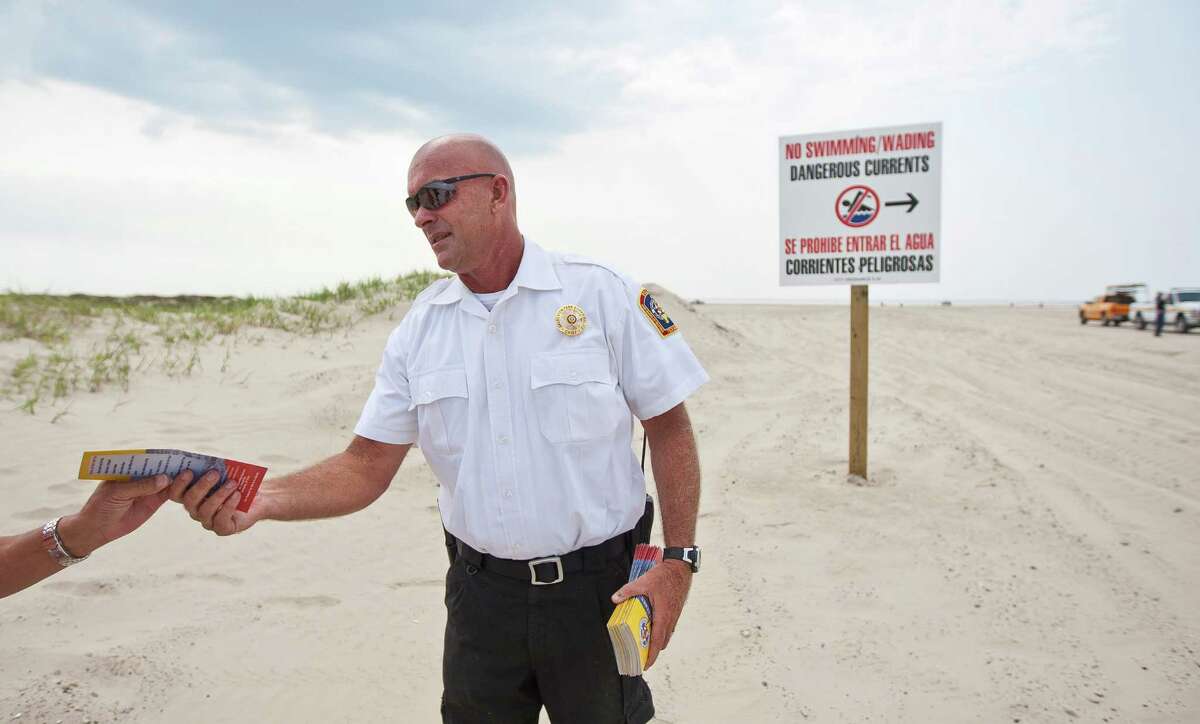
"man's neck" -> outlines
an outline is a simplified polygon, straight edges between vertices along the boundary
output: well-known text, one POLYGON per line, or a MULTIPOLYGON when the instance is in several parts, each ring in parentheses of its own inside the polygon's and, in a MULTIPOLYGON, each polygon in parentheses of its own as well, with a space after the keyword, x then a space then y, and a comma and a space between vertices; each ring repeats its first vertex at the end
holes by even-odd
POLYGON ((490 293, 505 290, 515 277, 523 258, 524 250, 524 239, 519 234, 513 242, 496 246, 498 251, 483 267, 471 273, 459 274, 459 278, 470 291, 477 293, 490 293))

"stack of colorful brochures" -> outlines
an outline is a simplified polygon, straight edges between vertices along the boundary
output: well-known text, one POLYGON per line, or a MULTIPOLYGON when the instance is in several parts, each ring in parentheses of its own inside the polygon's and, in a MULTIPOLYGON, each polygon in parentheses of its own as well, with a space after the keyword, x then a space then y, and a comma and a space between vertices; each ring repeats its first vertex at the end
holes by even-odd
MULTIPOLYGON (((620 675, 639 676, 645 671, 651 633, 652 611, 648 597, 639 595, 629 598, 616 606, 608 622, 607 627, 620 675)), ((636 547, 634 559, 629 578, 630 582, 641 576, 662 560, 662 552, 659 547, 647 544, 640 544, 636 547)))

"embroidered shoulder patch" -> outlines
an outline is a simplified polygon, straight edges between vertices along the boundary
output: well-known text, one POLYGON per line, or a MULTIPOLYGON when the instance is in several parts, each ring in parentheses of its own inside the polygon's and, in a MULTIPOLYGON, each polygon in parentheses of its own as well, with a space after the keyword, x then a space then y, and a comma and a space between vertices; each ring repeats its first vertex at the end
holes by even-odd
POLYGON ((642 288, 639 295, 639 307, 663 339, 678 331, 678 327, 661 306, 651 295, 646 288, 642 288))

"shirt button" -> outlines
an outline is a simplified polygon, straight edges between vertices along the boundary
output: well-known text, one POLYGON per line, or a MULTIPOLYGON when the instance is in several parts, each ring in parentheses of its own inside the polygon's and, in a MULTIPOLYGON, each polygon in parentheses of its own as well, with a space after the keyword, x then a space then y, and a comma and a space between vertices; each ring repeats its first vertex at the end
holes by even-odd
POLYGON ((494 334, 497 330, 497 326, 494 324, 489 324, 487 329, 490 334, 494 334))
POLYGON ((503 444, 507 444, 510 440, 509 436, 505 435, 500 435, 497 439, 498 443, 503 444))
POLYGON ((508 498, 512 498, 513 491, 510 489, 505 489, 503 493, 504 497, 508 498))
POLYGON ((432 392, 428 391, 427 390, 424 394, 424 398, 427 400, 431 400, 432 398, 432 392))
POLYGON ((574 370, 570 370, 568 376, 570 380, 575 380, 577 377, 577 372, 574 370))
POLYGON ((495 381, 492 385, 493 389, 497 390, 502 389, 503 385, 504 384, 500 381, 495 381))

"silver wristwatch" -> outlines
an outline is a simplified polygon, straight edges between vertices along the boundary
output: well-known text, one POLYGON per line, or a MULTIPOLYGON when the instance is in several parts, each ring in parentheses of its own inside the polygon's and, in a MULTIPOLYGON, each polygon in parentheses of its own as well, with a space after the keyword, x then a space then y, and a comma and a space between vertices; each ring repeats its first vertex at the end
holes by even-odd
POLYGON ((61 518, 46 522, 42 528, 42 541, 49 555, 62 567, 67 567, 85 560, 89 556, 75 557, 68 552, 62 542, 57 529, 61 518))

